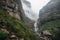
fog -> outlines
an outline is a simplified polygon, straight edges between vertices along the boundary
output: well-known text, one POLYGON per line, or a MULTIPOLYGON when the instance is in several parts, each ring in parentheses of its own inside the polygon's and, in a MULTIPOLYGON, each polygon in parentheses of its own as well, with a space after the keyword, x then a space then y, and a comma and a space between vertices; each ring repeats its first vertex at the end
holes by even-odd
POLYGON ((25 12, 25 15, 29 18, 36 21, 39 18, 39 11, 40 11, 40 9, 42 9, 50 0, 24 0, 24 1, 28 1, 29 3, 31 3, 29 4, 31 6, 31 8, 29 8, 26 6, 27 4, 25 4, 23 3, 23 8, 25 12), (27 10, 28 12, 26 12, 27 10), (31 5, 30 4, 31 4, 31 5))

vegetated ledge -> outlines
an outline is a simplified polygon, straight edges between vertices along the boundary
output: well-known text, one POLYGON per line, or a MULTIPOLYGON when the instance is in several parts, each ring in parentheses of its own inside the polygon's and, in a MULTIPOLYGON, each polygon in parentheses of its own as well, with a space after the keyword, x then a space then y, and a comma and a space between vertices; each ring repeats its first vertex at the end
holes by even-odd
POLYGON ((53 40, 60 40, 60 19, 58 19, 56 20, 47 22, 41 26, 39 27, 41 27, 40 30, 41 31, 47 31, 51 33, 52 35, 51 36, 53 40))
POLYGON ((10 16, 8 13, 2 10, 0 10, 0 40, 7 40, 11 39, 9 40, 15 39, 15 40, 19 39, 22 40, 20 39, 27 40, 36 40, 36 36, 35 35, 24 22, 15 18, 15 17, 10 16))

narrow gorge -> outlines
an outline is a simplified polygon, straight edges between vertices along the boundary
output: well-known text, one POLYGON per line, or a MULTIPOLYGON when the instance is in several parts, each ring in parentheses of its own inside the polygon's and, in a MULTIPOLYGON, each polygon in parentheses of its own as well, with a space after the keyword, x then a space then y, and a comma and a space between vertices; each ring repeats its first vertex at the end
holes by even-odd
MULTIPOLYGON (((25 13, 25 16, 28 18, 31 19, 29 20, 31 24, 33 23, 33 26, 31 25, 30 27, 32 26, 32 28, 31 29, 35 32, 37 33, 40 34, 38 33, 38 30, 39 29, 37 25, 38 22, 38 19, 39 19, 39 11, 40 11, 40 9, 42 9, 50 0, 45 0, 46 2, 44 2, 44 0, 42 1, 42 3, 39 3, 41 7, 39 7, 39 9, 37 11, 34 11, 35 6, 37 6, 38 4, 37 5, 34 5, 32 6, 32 3, 31 2, 33 2, 31 0, 30 1, 29 0, 21 0, 22 3, 23 9, 25 13), (33 21, 32 23, 31 21, 33 21), (34 7, 34 8, 31 7, 34 7), (43 3, 45 3, 43 4, 43 3), (30 20, 32 20, 30 21, 30 20)), ((35 0, 36 2, 35 4, 38 2, 35 0)), ((33 1, 34 2, 34 1, 33 1)), ((35 10, 36 10, 36 9, 35 10)))
POLYGON ((60 1, 60 0, 0 0, 0 40, 60 40, 60 3, 59 5, 60 1))

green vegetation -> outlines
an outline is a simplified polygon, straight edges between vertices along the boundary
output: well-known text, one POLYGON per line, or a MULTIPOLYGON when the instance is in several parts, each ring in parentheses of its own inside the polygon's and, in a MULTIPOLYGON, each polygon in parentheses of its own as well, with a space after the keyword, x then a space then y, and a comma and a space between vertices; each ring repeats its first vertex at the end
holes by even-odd
MULTIPOLYGON (((16 17, 11 17, 8 13, 2 10, 0 10, 0 27, 5 26, 6 26, 8 31, 11 32, 16 32, 17 36, 21 38, 24 38, 24 40, 36 40, 36 36, 35 35, 24 22, 15 18, 16 17)), ((1 31, 0 34, 0 39, 6 37, 7 37, 8 34, 4 32, 1 31)))
POLYGON ((60 20, 57 20, 53 21, 47 22, 41 26, 40 30, 42 31, 47 30, 51 33, 54 38, 54 40, 60 40, 60 20))
POLYGON ((0 31, 0 40, 4 40, 8 35, 9 34, 3 31, 0 31))

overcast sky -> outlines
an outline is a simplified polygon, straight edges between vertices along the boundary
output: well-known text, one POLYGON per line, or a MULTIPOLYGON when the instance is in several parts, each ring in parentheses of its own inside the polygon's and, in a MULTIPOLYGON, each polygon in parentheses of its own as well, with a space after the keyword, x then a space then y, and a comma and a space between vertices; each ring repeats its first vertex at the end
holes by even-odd
POLYGON ((38 13, 41 8, 43 8, 43 6, 44 6, 51 0, 26 0, 29 1, 31 3, 32 9, 35 13, 38 13))
MULTIPOLYGON (((39 13, 40 9, 41 9, 51 0, 26 0, 29 1, 31 4, 31 11, 34 13, 25 13, 28 17, 29 18, 36 21, 39 17, 39 13)), ((26 11, 25 5, 23 5, 23 7, 26 11)))
MULTIPOLYGON (((38 19, 39 15, 40 8, 41 9, 51 0, 26 0, 29 1, 31 4, 31 8, 34 13, 33 14, 35 15, 34 20, 37 19, 38 19)), ((32 14, 31 13, 31 15, 32 15, 32 14)), ((31 16, 30 15, 30 17, 31 17, 31 16)), ((32 16, 32 18, 33 18, 33 17, 32 16)))

